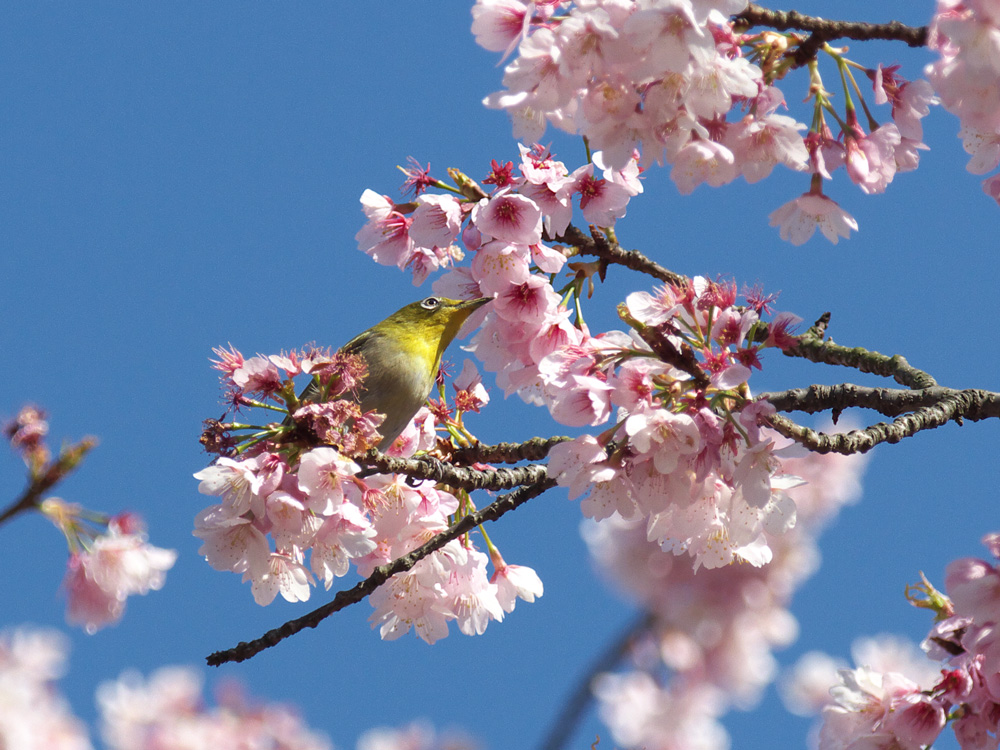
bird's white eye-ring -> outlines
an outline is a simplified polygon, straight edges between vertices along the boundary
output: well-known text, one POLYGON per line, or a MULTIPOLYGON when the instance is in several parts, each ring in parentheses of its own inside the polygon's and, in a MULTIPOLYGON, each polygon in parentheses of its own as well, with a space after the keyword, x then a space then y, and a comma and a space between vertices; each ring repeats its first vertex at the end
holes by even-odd
POLYGON ((429 297, 421 301, 420 305, 423 309, 430 310, 436 309, 441 306, 441 300, 436 297, 429 297))

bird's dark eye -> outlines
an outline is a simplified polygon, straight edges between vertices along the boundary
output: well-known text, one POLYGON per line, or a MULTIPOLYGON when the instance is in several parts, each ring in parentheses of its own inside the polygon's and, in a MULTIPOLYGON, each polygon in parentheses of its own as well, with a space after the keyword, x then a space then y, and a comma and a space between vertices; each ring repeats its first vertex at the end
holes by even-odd
POLYGON ((436 297, 428 297, 421 302, 420 305, 423 309, 430 310, 434 310, 441 306, 441 300, 436 297))

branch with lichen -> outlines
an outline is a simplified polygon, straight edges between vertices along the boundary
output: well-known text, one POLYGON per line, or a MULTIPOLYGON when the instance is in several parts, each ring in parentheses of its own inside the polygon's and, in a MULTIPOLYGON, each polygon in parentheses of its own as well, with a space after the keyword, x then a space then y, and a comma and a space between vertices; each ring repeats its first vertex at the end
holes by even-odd
POLYGON ((846 383, 830 386, 817 385, 760 395, 779 411, 813 413, 830 410, 835 420, 844 409, 854 407, 871 409, 884 415, 897 417, 890 423, 880 422, 865 428, 841 434, 819 433, 778 414, 770 419, 771 426, 781 434, 816 452, 850 454, 866 452, 880 443, 895 443, 924 430, 936 428, 953 421, 961 425, 965 420, 976 421, 1000 417, 1000 393, 977 389, 953 389, 940 386, 931 375, 913 366, 901 355, 886 355, 859 347, 846 347, 824 338, 831 316, 826 312, 800 339, 798 345, 785 351, 787 356, 802 357, 814 362, 849 367, 864 372, 892 378, 907 389, 875 388, 846 383))
POLYGON ((929 374, 910 365, 902 355, 889 356, 859 347, 852 348, 839 345, 829 338, 823 339, 830 320, 830 313, 825 313, 816 323, 801 336, 798 345, 784 352, 788 356, 804 358, 814 362, 848 367, 884 377, 891 377, 900 384, 913 389, 926 389, 937 385, 935 379, 929 374))
POLYGON ((356 460, 359 465, 374 470, 366 473, 382 473, 401 474, 417 479, 431 480, 445 484, 455 489, 463 489, 469 491, 482 489, 491 490, 504 490, 522 486, 535 485, 546 478, 546 471, 544 465, 534 464, 514 468, 480 469, 458 466, 430 457, 407 459, 388 456, 372 449, 356 460))
POLYGON ((457 464, 466 465, 477 463, 517 463, 521 461, 539 461, 546 457, 553 446, 572 439, 565 436, 555 436, 548 438, 534 438, 520 443, 504 442, 492 445, 478 444, 457 449, 451 454, 451 460, 457 464))

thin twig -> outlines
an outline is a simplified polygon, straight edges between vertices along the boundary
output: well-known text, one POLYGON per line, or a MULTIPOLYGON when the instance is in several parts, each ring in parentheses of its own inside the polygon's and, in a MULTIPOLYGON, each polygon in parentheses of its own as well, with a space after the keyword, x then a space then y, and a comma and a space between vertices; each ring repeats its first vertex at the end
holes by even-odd
POLYGON ((97 445, 97 438, 87 436, 75 444, 64 447, 55 461, 51 461, 38 476, 34 476, 27 487, 19 497, 0 512, 0 525, 19 514, 39 506, 43 499, 43 495, 75 469, 87 453, 97 445))
POLYGON ((550 240, 575 247, 579 254, 600 257, 605 263, 620 265, 648 275, 667 283, 680 284, 686 280, 684 276, 673 272, 660 265, 637 250, 625 250, 617 242, 613 242, 595 227, 591 226, 591 236, 588 236, 578 228, 572 224, 560 235, 550 240))

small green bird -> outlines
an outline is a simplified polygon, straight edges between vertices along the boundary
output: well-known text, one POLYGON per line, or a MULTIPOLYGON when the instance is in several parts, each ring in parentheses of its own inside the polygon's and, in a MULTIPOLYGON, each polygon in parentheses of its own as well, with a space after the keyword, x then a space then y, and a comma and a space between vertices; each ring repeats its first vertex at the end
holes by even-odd
MULTIPOLYGON (((373 411, 386 415, 378 431, 383 437, 378 449, 386 450, 404 429, 426 400, 433 388, 443 353, 471 313, 493 299, 489 297, 469 300, 458 300, 432 296, 405 306, 384 320, 353 338, 341 348, 342 352, 361 355, 367 364, 367 375, 359 392, 361 412, 373 411)), ((303 392, 300 399, 317 399, 320 390, 314 380, 303 392)))

